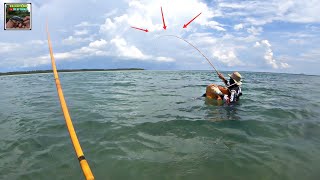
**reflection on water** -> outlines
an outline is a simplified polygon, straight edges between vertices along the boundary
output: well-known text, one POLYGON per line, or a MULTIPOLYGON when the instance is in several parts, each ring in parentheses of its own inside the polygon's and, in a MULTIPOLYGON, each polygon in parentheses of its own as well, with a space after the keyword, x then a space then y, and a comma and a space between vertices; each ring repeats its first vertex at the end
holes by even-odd
POLYGON ((241 117, 237 115, 237 112, 240 105, 240 103, 238 102, 234 104, 229 104, 231 105, 226 104, 222 101, 219 101, 207 98, 203 98, 205 99, 204 103, 208 108, 206 112, 205 118, 209 120, 210 121, 214 121, 214 122, 218 121, 231 120, 241 120, 241 117))

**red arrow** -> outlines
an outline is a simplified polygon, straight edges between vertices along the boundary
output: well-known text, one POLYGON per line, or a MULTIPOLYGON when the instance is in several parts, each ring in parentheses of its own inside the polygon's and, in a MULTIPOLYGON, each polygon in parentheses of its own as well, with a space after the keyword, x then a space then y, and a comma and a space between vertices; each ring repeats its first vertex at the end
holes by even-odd
POLYGON ((166 27, 164 17, 163 13, 162 8, 161 6, 161 11, 162 15, 163 27, 165 31, 166 29, 167 25, 166 27))
POLYGON ((203 12, 200 13, 186 24, 184 24, 183 28, 187 28, 187 26, 199 16, 201 16, 199 15, 203 12))
POLYGON ((148 32, 149 32, 148 29, 143 29, 131 26, 131 28, 132 28, 143 31, 148 32))

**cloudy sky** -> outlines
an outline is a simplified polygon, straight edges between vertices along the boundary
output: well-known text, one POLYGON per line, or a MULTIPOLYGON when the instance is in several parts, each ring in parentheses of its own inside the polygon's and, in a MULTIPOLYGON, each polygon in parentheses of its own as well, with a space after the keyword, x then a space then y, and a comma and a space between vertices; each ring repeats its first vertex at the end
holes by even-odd
MULTIPOLYGON (((0 31, 0 72, 23 70, 51 69, 46 38, 45 25, 48 18, 53 48, 59 69, 92 68, 122 68, 139 67, 148 69, 171 70, 207 70, 212 69, 202 56, 188 44, 176 38, 162 35, 176 35, 189 41, 199 48, 219 70, 259 71, 316 74, 320 74, 320 0, 303 1, 299 0, 205 0, 121 0, 117 1, 105 0, 89 0, 83 1, 67 0, 31 0, 33 20, 31 31, 0 31), (160 9, 162 5, 167 29, 164 31, 160 9), (202 14, 186 28, 181 27, 201 12, 202 14), (131 26, 148 29, 148 33, 131 28, 131 26)), ((3 14, 1 13, 0 23, 4 25, 3 14)), ((4 11, 2 4, 0 12, 4 11)))

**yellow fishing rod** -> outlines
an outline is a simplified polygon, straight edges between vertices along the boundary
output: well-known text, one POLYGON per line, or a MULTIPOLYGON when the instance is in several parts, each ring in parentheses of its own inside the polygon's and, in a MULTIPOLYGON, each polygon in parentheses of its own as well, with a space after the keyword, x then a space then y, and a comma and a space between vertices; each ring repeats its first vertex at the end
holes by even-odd
POLYGON ((54 77, 57 90, 61 106, 69 133, 70 137, 76 153, 78 159, 84 175, 86 179, 87 180, 94 180, 94 177, 92 173, 88 163, 85 158, 74 128, 68 109, 63 93, 56 66, 51 43, 50 38, 48 27, 48 23, 46 27, 47 32, 47 36, 49 49, 54 77))

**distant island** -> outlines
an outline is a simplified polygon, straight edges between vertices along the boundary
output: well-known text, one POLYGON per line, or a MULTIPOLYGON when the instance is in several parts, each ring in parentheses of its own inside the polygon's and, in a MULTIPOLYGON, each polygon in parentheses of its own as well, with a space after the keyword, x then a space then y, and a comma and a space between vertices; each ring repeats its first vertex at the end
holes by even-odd
MULTIPOLYGON (((68 69, 58 70, 58 72, 79 72, 102 71, 130 71, 145 70, 141 68, 120 68, 118 69, 68 69)), ((0 76, 9 75, 29 74, 49 73, 51 73, 54 71, 50 70, 34 70, 32 71, 20 71, 10 72, 0 73, 0 76)))

